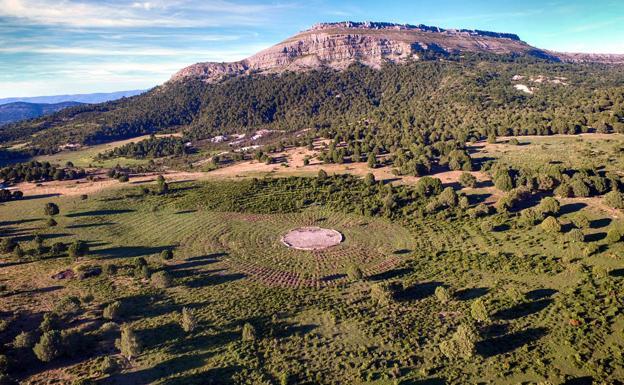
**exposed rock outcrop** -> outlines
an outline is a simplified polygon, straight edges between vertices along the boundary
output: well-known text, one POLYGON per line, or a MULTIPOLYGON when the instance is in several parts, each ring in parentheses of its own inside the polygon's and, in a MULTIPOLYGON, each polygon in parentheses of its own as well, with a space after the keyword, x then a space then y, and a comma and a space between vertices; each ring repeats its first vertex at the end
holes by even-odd
POLYGON ((318 24, 278 44, 241 61, 229 63, 198 63, 182 69, 172 77, 172 81, 195 78, 210 82, 221 80, 226 77, 256 73, 277 73, 287 71, 302 71, 324 67, 336 69, 344 69, 356 61, 377 69, 385 62, 400 63, 411 59, 417 60, 428 52, 448 54, 465 52, 503 54, 528 54, 543 58, 557 61, 561 60, 578 62, 591 61, 599 61, 610 62, 608 57, 592 57, 580 54, 560 54, 537 49, 524 42, 515 34, 459 29, 444 29, 430 26, 371 22, 342 22, 318 24))

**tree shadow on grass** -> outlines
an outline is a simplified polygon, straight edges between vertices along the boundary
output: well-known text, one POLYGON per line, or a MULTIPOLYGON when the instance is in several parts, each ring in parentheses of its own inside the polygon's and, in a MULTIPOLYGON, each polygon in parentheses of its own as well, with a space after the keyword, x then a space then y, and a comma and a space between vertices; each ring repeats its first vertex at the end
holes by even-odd
POLYGON ((0 222, 0 227, 10 226, 15 225, 19 225, 21 224, 34 222, 43 220, 41 219, 43 218, 30 218, 32 219, 27 219, 15 220, 0 222))
POLYGON ((445 385, 446 383, 445 379, 439 378, 432 378, 428 379, 410 380, 400 382, 403 385, 445 385))
POLYGON ((410 273, 413 272, 413 268, 398 268, 400 269, 395 269, 370 276, 366 279, 374 281, 378 281, 396 278, 410 273))
POLYGON ((559 215, 563 215, 572 213, 577 212, 586 207, 587 207, 587 204, 583 203, 570 203, 568 204, 562 205, 560 208, 559 215))
POLYGON ((443 286, 443 283, 434 281, 435 282, 431 282, 419 283, 406 288, 399 292, 395 293, 395 299, 398 301, 407 301, 420 300, 428 297, 434 294, 437 287, 443 286))
POLYGON ((64 287, 62 286, 49 286, 47 287, 37 288, 33 289, 23 290, 14 291, 9 294, 5 295, 5 297, 15 296, 22 295, 29 295, 41 293, 48 293, 59 290, 64 289, 64 287))
POLYGON ((204 335, 206 334, 179 339, 178 343, 170 347, 169 350, 172 354, 181 354, 194 352, 200 350, 205 350, 225 345, 232 342, 239 340, 241 337, 240 333, 229 331, 224 331, 214 335, 204 335))
POLYGON ((588 242, 597 242, 604 239, 608 235, 604 232, 597 232, 599 233, 586 234, 585 237, 585 241, 588 242))
POLYGON ((110 210, 96 210, 77 213, 75 213, 67 214, 66 217, 73 218, 77 217, 96 216, 101 216, 114 215, 128 213, 135 212, 135 210, 126 209, 122 209, 112 210, 108 209, 110 210))
POLYGON ((221 257, 227 256, 228 254, 224 252, 218 252, 216 253, 187 258, 184 260, 189 261, 203 260, 210 259, 217 259, 221 257))
POLYGON ((609 274, 610 276, 615 277, 624 277, 624 268, 620 268, 622 269, 615 269, 610 271, 609 274))
POLYGON ((346 274, 342 274, 336 273, 338 274, 333 274, 326 276, 322 277, 320 280, 324 282, 329 282, 347 277, 347 275, 346 274))
POLYGON ((468 199, 471 204, 477 204, 485 202, 488 198, 492 196, 492 194, 483 193, 481 194, 473 194, 467 195, 468 199))
POLYGON ((466 301, 478 298, 485 295, 489 292, 489 288, 483 287, 478 287, 474 288, 469 288, 460 290, 455 293, 455 298, 461 301, 466 301))
POLYGON ((167 380, 162 383, 164 385, 215 385, 219 384, 220 385, 232 384, 236 383, 231 379, 235 374, 240 372, 242 368, 238 366, 229 366, 231 367, 217 368, 212 368, 206 371, 187 375, 177 378, 167 380))
POLYGON ((185 333, 177 322, 167 322, 169 323, 161 324, 152 328, 137 330, 137 334, 144 347, 150 349, 160 347, 169 341, 181 341, 184 339, 185 333))
POLYGON ((162 294, 154 294, 150 295, 144 294, 138 294, 140 295, 129 296, 121 299, 121 312, 124 319, 132 320, 159 316, 174 311, 180 310, 181 306, 176 305, 173 301, 162 294))
POLYGON ((29 195, 28 195, 19 200, 33 200, 40 199, 57 197, 61 195, 62 194, 56 193, 51 193, 47 194, 29 195))
POLYGON ((195 273, 201 273, 201 271, 196 269, 218 262, 216 260, 198 260, 194 261, 186 262, 166 267, 166 269, 174 274, 177 272, 187 272, 191 271, 195 273))
POLYGON ((197 212, 197 210, 181 210, 183 211, 178 211, 173 214, 175 214, 179 215, 184 214, 188 214, 197 212))
MULTIPOLYGON (((191 354, 177 357, 164 361, 158 363, 152 367, 130 372, 116 374, 109 377, 104 383, 112 385, 123 384, 148 384, 156 382, 160 379, 179 373, 199 368, 205 365, 206 361, 213 354, 207 353, 201 354, 191 354)), ((175 382, 166 382, 172 384, 175 382)))
POLYGON ((200 288, 205 287, 214 286, 235 281, 240 280, 246 277, 246 275, 238 273, 232 274, 207 274, 203 273, 195 279, 194 279, 186 283, 186 286, 190 288, 200 288))
POLYGON ((112 247, 104 249, 95 250, 90 253, 96 255, 109 259, 118 258, 138 257, 161 253, 164 250, 168 250, 176 247, 172 245, 173 246, 159 246, 155 247, 135 246, 124 246, 112 247))
POLYGON ((174 278, 181 279, 192 277, 197 278, 203 275, 212 274, 218 274, 228 270, 223 268, 210 270, 205 270, 195 269, 189 268, 191 269, 185 269, 169 270, 174 278))
POLYGON ((593 377, 589 376, 584 376, 586 377, 579 377, 571 379, 568 380, 563 383, 563 385, 590 385, 594 384, 594 380, 593 377))
POLYGON ((217 253, 213 254, 188 258, 183 262, 173 265, 166 268, 170 271, 174 272, 174 271, 187 269, 196 268, 212 264, 218 261, 222 257, 227 255, 227 253, 217 253))
MULTIPOLYGON (((61 233, 57 234, 41 234, 40 236, 45 240, 49 240, 71 236, 73 234, 64 233, 61 233)), ((13 238, 18 242, 23 242, 30 241, 34 240, 35 236, 36 235, 29 234, 31 235, 23 235, 13 238)))
POLYGON ((116 224, 113 222, 103 222, 99 223, 79 224, 77 224, 69 225, 64 228, 71 229, 75 229, 88 228, 97 227, 110 226, 116 224))
POLYGON ((540 327, 538 328, 532 328, 521 331, 508 334, 499 337, 495 337, 484 340, 477 343, 477 352, 484 357, 492 357, 499 354, 503 354, 511 352, 523 346, 538 340, 547 334, 547 329, 540 327))
POLYGON ((612 221, 612 219, 608 218, 604 218, 600 219, 594 220, 590 222, 590 228, 595 229, 606 227, 610 225, 612 221))
POLYGON ((530 291, 525 294, 526 298, 530 300, 538 300, 551 297, 558 292, 557 290, 548 288, 544 288, 542 289, 537 289, 530 291))
POLYGON ((514 306, 510 308, 501 310, 496 313, 494 317, 505 320, 512 320, 524 317, 533 314, 540 312, 550 305, 554 300, 547 298, 532 302, 522 303, 514 306))

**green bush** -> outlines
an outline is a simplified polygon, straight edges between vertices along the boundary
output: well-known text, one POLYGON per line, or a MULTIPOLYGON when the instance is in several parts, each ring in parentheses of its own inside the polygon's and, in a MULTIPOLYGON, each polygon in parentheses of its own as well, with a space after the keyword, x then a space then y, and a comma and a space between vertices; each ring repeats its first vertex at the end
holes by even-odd
POLYGON ((33 351, 36 356, 40 361, 45 362, 49 362, 55 359, 61 355, 62 344, 62 340, 61 333, 56 330, 51 330, 43 333, 38 343, 33 347, 33 351))
POLYGON ((464 187, 468 187, 475 188, 477 184, 477 180, 475 176, 468 172, 463 172, 460 177, 459 179, 459 183, 464 187))
POLYGON ((134 330, 130 325, 124 325, 121 329, 121 333, 120 337, 116 342, 116 347, 120 350, 121 354, 129 360, 141 354, 142 348, 142 344, 139 339, 134 330))
POLYGON ((609 206, 616 209, 624 209, 624 194, 618 191, 615 191, 615 190, 608 193, 604 196, 604 202, 609 206))
POLYGON ((192 309, 185 307, 183 307, 181 314, 180 321, 180 325, 185 332, 190 333, 194 331, 197 326, 197 321, 196 312, 192 309))
POLYGON ((459 359, 469 359, 475 355, 476 351, 476 344, 479 338, 476 330, 473 325, 461 324, 457 329, 450 340, 444 341, 440 344, 440 350, 446 357, 452 360, 459 359))
POLYGON ((113 357, 109 356, 105 356, 100 364, 100 372, 105 375, 111 375, 118 372, 121 368, 119 362, 113 357))
POLYGON ((16 336, 13 342, 13 346, 16 348, 33 348, 37 341, 37 335, 33 332, 29 332, 23 331, 16 336))
POLYGON ((69 246, 68 251, 68 253, 71 258, 76 258, 86 256, 89 252, 90 249, 88 245, 85 241, 80 240, 76 240, 69 246))
POLYGON ((583 231, 579 229, 576 228, 571 230, 567 233, 567 238, 572 242, 579 243, 584 242, 585 237, 583 231))
POLYGON ((443 286, 440 286, 436 287, 435 292, 434 292, 436 297, 440 303, 445 304, 449 302, 452 298, 452 294, 450 290, 443 286))
POLYGON ((471 305, 470 310, 471 317, 475 320, 481 322, 486 322, 490 320, 489 312, 488 311, 483 300, 479 298, 474 301, 471 305))
POLYGON ((538 206, 538 210, 545 216, 551 215, 549 216, 555 216, 559 214, 560 210, 560 205, 559 201, 554 198, 550 197, 543 198, 538 206))
POLYGON ((173 280, 171 276, 167 271, 161 270, 151 275, 151 280, 154 285, 159 288, 166 288, 171 286, 173 282, 173 280))
POLYGON ((561 231, 561 226, 558 220, 552 216, 548 216, 541 224, 540 227, 546 232, 552 233, 556 233, 561 231))
POLYGON ((621 231, 619 229, 612 227, 607 231, 607 235, 605 239, 607 243, 611 244, 616 243, 620 241, 622 237, 621 231))
POLYGON ((50 202, 49 202, 44 205, 44 214, 48 216, 53 216, 59 214, 60 210, 57 204, 50 202))
POLYGON ((362 279, 363 277, 363 273, 359 266, 353 264, 348 267, 347 272, 347 277, 348 277, 350 281, 358 281, 362 279))
POLYGON ((109 304, 103 309, 103 313, 102 314, 105 319, 114 320, 119 318, 121 314, 121 304, 118 300, 109 304))
POLYGON ((169 249, 166 249, 161 252, 161 259, 165 260, 169 260, 173 259, 174 255, 173 256, 173 251, 169 249))
POLYGON ((243 326, 242 333, 242 340, 248 342, 256 340, 257 337, 256 330, 253 325, 249 323, 245 323, 243 326))

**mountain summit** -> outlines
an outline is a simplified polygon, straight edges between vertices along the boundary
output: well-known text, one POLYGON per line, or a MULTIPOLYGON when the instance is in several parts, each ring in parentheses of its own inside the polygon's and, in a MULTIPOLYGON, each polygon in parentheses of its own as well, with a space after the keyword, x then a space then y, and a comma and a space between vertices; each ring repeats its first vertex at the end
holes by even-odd
POLYGON ((181 70, 172 77, 172 81, 193 78, 211 82, 230 76, 258 73, 278 73, 286 71, 300 71, 322 68, 344 69, 356 61, 377 69, 385 62, 401 63, 410 60, 418 60, 427 55, 435 54, 440 55, 472 53, 531 55, 555 61, 578 62, 624 63, 624 55, 603 55, 560 53, 538 49, 523 41, 515 34, 463 29, 447 29, 423 25, 398 24, 379 22, 348 22, 321 23, 290 38, 241 61, 226 63, 205 62, 192 65, 181 70))
POLYGON ((445 54, 467 52, 505 54, 524 54, 531 53, 546 54, 521 41, 518 35, 475 30, 450 29, 421 25, 398 24, 377 22, 339 22, 337 23, 321 23, 286 40, 241 61, 226 63, 205 62, 192 65, 183 69, 172 77, 173 81, 190 78, 200 78, 210 82, 229 76, 256 73, 277 73, 285 71, 299 71, 324 67, 338 69, 344 69, 356 61, 378 69, 384 61, 397 63, 412 59, 417 60, 428 53, 441 53, 445 54))

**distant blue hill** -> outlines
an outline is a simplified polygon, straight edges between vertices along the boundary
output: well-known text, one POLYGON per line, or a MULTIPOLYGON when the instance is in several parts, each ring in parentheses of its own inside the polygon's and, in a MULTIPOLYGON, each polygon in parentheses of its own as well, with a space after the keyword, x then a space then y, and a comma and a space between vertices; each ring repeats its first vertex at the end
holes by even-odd
POLYGON ((72 95, 59 95, 47 96, 6 98, 0 99, 0 105, 18 102, 53 104, 65 102, 94 103, 99 103, 137 95, 147 91, 145 90, 131 90, 127 91, 121 91, 109 93, 76 94, 72 95))
POLYGON ((42 103, 14 102, 0 105, 0 126, 4 124, 35 118, 53 113, 65 108, 83 104, 78 102, 70 101, 69 102, 53 103, 54 104, 42 103))

